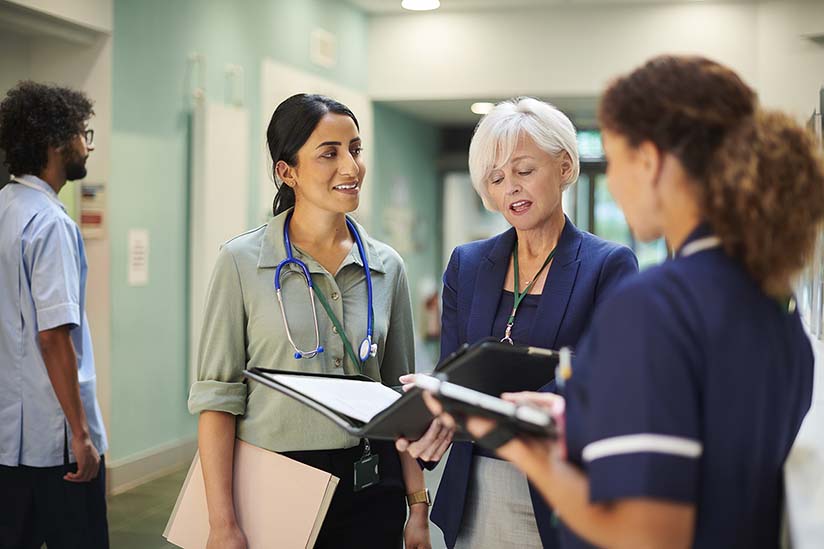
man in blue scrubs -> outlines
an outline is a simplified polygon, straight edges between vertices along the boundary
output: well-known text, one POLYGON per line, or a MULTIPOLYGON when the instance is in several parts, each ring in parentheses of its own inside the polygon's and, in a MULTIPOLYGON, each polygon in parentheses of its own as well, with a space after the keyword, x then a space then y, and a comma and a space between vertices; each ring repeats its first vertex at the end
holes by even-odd
POLYGON ((0 190, 0 494, 0 547, 39 548, 45 542, 49 548, 108 548, 105 494, 105 468, 102 456, 108 446, 95 391, 95 371, 90 334, 85 312, 86 257, 79 229, 56 196, 66 182, 86 177, 85 163, 92 147, 93 132, 85 126, 93 113, 91 101, 79 91, 21 81, 0 104, 0 145, 12 180, 0 190))

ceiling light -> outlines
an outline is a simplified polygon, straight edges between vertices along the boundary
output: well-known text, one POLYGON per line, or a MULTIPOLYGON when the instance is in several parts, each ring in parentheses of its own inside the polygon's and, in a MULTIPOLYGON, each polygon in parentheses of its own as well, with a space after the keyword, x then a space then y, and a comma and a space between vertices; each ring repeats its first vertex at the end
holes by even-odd
POLYGON ((402 0, 401 4, 402 8, 413 11, 426 11, 438 9, 440 6, 440 0, 402 0))
POLYGON ((494 103, 488 102, 476 102, 471 105, 471 111, 476 114, 480 115, 484 115, 490 112, 494 107, 494 103))

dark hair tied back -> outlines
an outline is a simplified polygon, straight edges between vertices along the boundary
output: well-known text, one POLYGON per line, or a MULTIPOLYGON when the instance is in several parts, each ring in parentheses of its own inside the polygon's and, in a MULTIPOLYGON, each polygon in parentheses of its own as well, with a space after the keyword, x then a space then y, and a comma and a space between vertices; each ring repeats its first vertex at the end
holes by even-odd
MULTIPOLYGON (((350 116, 359 130, 358 121, 350 109, 344 105, 326 96, 314 94, 296 94, 280 103, 273 114, 267 129, 267 142, 273 165, 273 173, 278 162, 283 161, 292 166, 297 166, 297 153, 314 131, 321 119, 328 113, 350 116)), ((273 212, 275 216, 295 205, 295 194, 292 188, 278 180, 276 173, 274 173, 275 181, 278 188, 273 205, 273 212)))
POLYGON ((790 293, 793 279, 810 257, 824 218, 824 163, 812 136, 786 115, 760 110, 755 93, 732 70, 702 57, 663 56, 654 58, 635 71, 614 81, 608 88, 600 105, 599 118, 603 127, 624 137, 633 147, 649 140, 661 151, 674 155, 697 184, 704 217, 721 240, 726 253, 740 262, 769 296, 784 297, 790 293))

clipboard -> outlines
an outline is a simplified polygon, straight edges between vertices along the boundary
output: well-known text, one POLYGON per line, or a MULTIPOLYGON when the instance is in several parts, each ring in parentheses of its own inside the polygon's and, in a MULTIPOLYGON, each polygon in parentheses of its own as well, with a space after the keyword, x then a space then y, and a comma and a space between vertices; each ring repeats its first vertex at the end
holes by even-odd
MULTIPOLYGON (((353 375, 323 374, 254 368, 244 371, 245 377, 291 397, 327 417, 351 435, 361 438, 393 440, 401 437, 416 441, 425 433, 434 417, 423 402, 421 389, 415 387, 405 394, 397 393, 394 399, 388 396, 389 388, 365 376, 353 375), (372 388, 376 399, 386 398, 386 405, 365 416, 357 417, 348 411, 347 393, 357 393, 363 390, 368 393, 372 388), (333 395, 313 393, 301 387, 300 377, 321 381, 316 384, 322 386, 324 379, 329 380, 328 387, 336 387, 333 395)), ((471 345, 465 345, 440 363, 434 372, 446 376, 450 382, 496 397, 503 392, 513 392, 539 389, 554 379, 554 374, 559 358, 558 352, 542 348, 510 345, 493 340, 484 340, 471 345)), ((454 440, 472 440, 467 433, 457 433, 454 440)))
POLYGON ((453 415, 474 415, 495 420, 499 425, 515 433, 521 433, 535 437, 554 439, 558 437, 558 428, 552 416, 545 411, 531 406, 517 405, 511 402, 440 379, 440 375, 434 376, 422 376, 416 379, 416 386, 430 392, 439 400, 446 411, 453 415))
MULTIPOLYGON (((266 549, 273 547, 288 549, 311 549, 314 545, 330 504, 339 479, 331 474, 237 439, 234 454, 234 503, 239 526, 246 536, 249 549, 266 549)), ((208 513, 203 475, 198 453, 194 458, 163 535, 171 543, 185 549, 205 549, 209 533, 208 513)))

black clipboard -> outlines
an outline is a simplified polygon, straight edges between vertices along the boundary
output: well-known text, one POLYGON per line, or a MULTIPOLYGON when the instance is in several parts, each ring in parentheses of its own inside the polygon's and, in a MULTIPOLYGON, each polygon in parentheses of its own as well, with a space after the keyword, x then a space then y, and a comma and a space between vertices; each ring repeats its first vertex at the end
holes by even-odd
POLYGON ((465 344, 454 353, 444 358, 434 370, 434 374, 443 374, 448 382, 455 384, 496 397, 505 392, 536 391, 554 381, 560 355, 558 351, 535 347, 502 343, 492 338, 488 338, 471 345, 465 344))
POLYGON ((556 439, 558 435, 557 425, 549 413, 534 407, 514 404, 493 396, 442 380, 440 375, 417 378, 416 387, 429 391, 440 401, 445 411, 456 417, 474 415, 495 420, 498 425, 513 432, 526 434, 535 437, 556 439))
MULTIPOLYGON (((450 382, 497 397, 503 392, 513 392, 539 389, 553 379, 559 356, 557 352, 541 348, 511 345, 491 340, 484 340, 471 345, 465 345, 442 361, 434 370, 450 382)), ((415 441, 425 433, 434 416, 429 411, 422 398, 421 389, 415 388, 404 394, 388 407, 376 415, 367 423, 343 414, 326 403, 318 401, 271 378, 266 374, 302 375, 307 376, 377 382, 363 375, 324 374, 252 368, 243 372, 245 377, 293 398, 327 417, 351 435, 362 438, 393 440, 402 437, 415 441)), ((472 440, 466 433, 457 433, 454 440, 472 440)))

